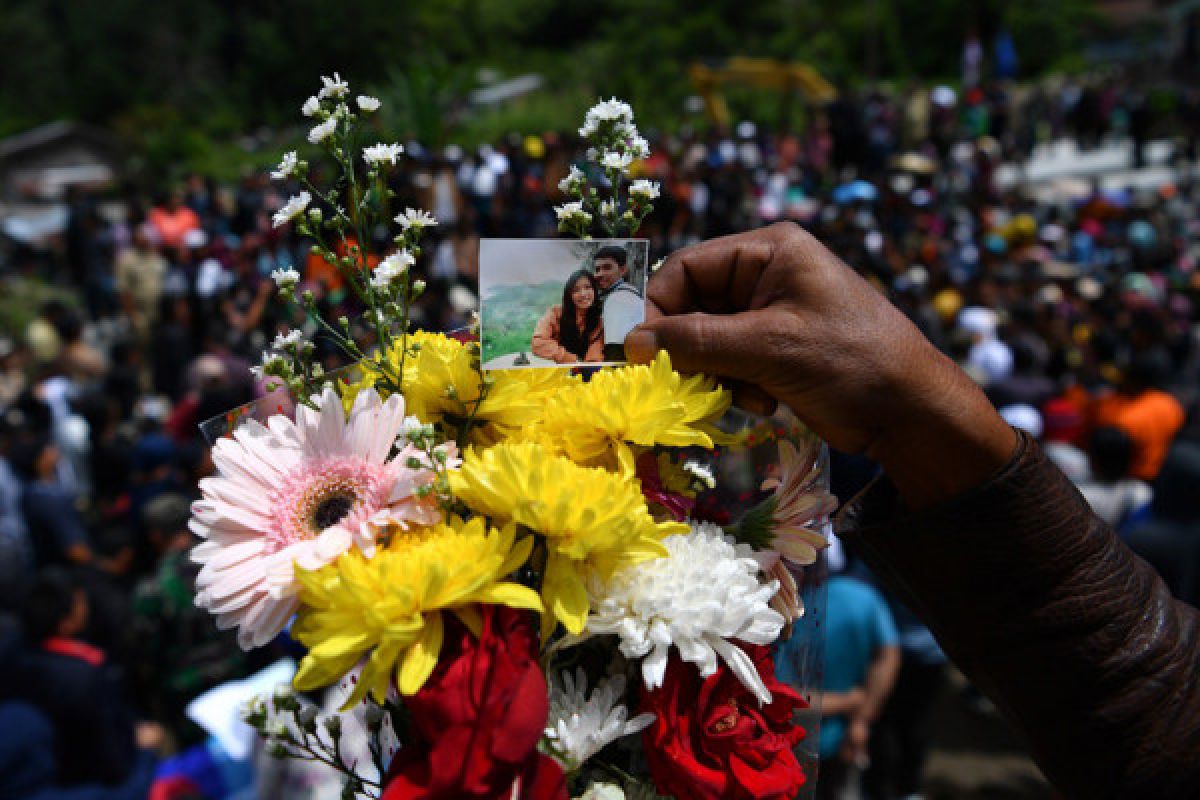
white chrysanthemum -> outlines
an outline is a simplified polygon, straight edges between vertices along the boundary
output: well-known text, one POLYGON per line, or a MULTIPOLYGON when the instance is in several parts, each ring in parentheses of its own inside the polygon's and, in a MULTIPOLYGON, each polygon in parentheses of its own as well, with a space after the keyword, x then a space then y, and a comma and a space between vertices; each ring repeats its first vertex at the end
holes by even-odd
POLYGON ((297 195, 290 197, 283 207, 276 211, 273 217, 273 227, 279 227, 287 223, 304 212, 311 201, 311 196, 309 192, 302 191, 297 195))
POLYGON ((572 201, 555 207, 554 209, 559 221, 565 223, 569 223, 578 221, 586 225, 591 223, 592 219, 592 215, 584 209, 583 204, 578 201, 572 201))
POLYGON ((612 198, 601 201, 599 208, 600 213, 605 216, 611 216, 616 214, 617 208, 616 203, 612 198))
POLYGON ((637 159, 644 159, 648 157, 650 153, 649 145, 646 139, 634 132, 634 134, 629 141, 628 146, 628 151, 637 159))
POLYGON ((581 186, 586 181, 586 177, 582 171, 572 164, 569 170, 568 175, 561 180, 558 185, 561 192, 568 193, 581 186))
POLYGON ((266 425, 249 419, 213 446, 212 459, 218 473, 199 482, 202 498, 193 503, 190 529, 204 541, 191 550, 191 559, 202 567, 196 579, 196 604, 216 615, 218 629, 238 628, 238 642, 245 648, 261 646, 275 637, 298 607, 294 567, 319 570, 355 545, 370 557, 375 547, 376 525, 429 525, 441 516, 435 496, 422 497, 422 488, 434 480, 434 472, 406 466, 420 452, 410 446, 389 457, 404 416, 404 400, 397 392, 384 403, 372 388, 359 393, 348 416, 338 395, 327 387, 314 408, 299 406, 294 421, 282 415, 271 416, 266 425))
POLYGON ((337 128, 338 120, 338 116, 330 116, 329 118, 315 126, 310 130, 307 137, 309 142, 315 144, 319 143, 333 134, 337 128))
POLYGON ((616 675, 599 683, 589 697, 587 691, 587 678, 582 668, 577 668, 574 676, 565 671, 559 676, 552 676, 549 688, 549 711, 544 735, 549 744, 553 756, 569 771, 574 771, 607 745, 619 738, 640 732, 654 722, 654 714, 644 713, 630 719, 625 705, 621 702, 625 691, 625 679, 623 675, 616 675))
POLYGON ((281 180, 290 176, 294 173, 298 163, 298 159, 296 151, 290 151, 285 153, 275 171, 271 172, 271 177, 277 180, 281 180))
POLYGON ((339 74, 335 72, 332 78, 324 76, 320 76, 323 86, 318 95, 322 99, 329 97, 340 98, 346 96, 350 90, 347 82, 341 79, 339 74))
POLYGON ((640 179, 632 182, 629 189, 630 195, 643 201, 647 202, 660 197, 660 185, 656 182, 644 179, 640 179))
POLYGON ((419 231, 427 227, 432 227, 438 224, 437 220, 427 211, 414 209, 410 207, 405 209, 405 211, 394 218, 395 222, 400 225, 402 229, 406 231, 413 228, 419 231))
POLYGON ((376 97, 365 95, 359 95, 356 99, 357 105, 361 111, 369 113, 376 111, 381 107, 381 101, 376 97))
POLYGON ((301 112, 304 116, 309 117, 316 115, 320 108, 320 100, 315 96, 310 96, 301 107, 301 112))
POLYGON ((363 158, 366 163, 373 165, 379 165, 386 162, 391 165, 395 165, 397 159, 403 152, 403 147, 398 144, 391 144, 377 143, 377 144, 363 148, 363 158))
POLYGON ((630 152, 605 151, 602 155, 600 161, 601 165, 604 169, 626 171, 633 162, 633 156, 630 152))
POLYGON ((627 800, 626 795, 622 788, 616 784, 606 783, 592 783, 584 793, 577 800, 627 800))
POLYGON ((778 637, 786 620, 768 605, 779 587, 777 583, 762 584, 758 578, 759 566, 749 545, 736 544, 718 527, 709 523, 693 523, 689 534, 667 536, 663 541, 669 555, 620 570, 606 582, 593 576, 589 590, 592 608, 587 624, 588 634, 611 634, 620 637, 620 651, 629 658, 643 658, 642 673, 647 689, 661 687, 672 644, 684 660, 697 665, 703 677, 716 672, 718 656, 763 704, 771 702, 770 694, 749 657, 732 640, 762 645, 772 644, 778 637))
POLYGON ((271 277, 280 289, 295 287, 299 282, 301 277, 298 271, 293 268, 289 267, 285 269, 276 269, 271 272, 271 277))
POLYGON ((277 333, 272 345, 273 349, 280 351, 293 348, 299 345, 303 338, 303 333, 297 329, 291 329, 286 334, 282 333, 277 333))
POLYGON ((415 262, 413 255, 405 250, 400 250, 384 258, 374 269, 371 284, 378 289, 383 289, 387 287, 395 280, 404 275, 415 262))

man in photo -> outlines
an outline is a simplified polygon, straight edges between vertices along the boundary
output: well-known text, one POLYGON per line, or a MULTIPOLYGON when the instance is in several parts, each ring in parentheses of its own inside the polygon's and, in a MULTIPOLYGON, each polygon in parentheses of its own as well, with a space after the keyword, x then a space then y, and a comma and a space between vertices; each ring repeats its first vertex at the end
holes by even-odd
POLYGON ((626 361, 623 343, 626 335, 637 325, 644 321, 644 302, 641 292, 626 279, 628 272, 628 254, 624 247, 617 245, 606 245, 598 250, 594 258, 594 272, 600 293, 604 339, 604 357, 606 361, 626 361))

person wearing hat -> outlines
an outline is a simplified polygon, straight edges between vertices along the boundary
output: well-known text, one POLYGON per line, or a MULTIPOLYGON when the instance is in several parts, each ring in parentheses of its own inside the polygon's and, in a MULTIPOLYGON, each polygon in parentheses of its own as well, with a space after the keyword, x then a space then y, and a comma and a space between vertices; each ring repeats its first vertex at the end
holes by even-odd
POLYGON ((649 283, 647 320, 625 339, 631 362, 646 363, 662 348, 678 370, 711 374, 727 380, 739 405, 765 412, 781 402, 837 450, 865 453, 882 466, 883 475, 843 507, 836 524, 840 539, 861 554, 888 587, 907 599, 933 631, 944 651, 1028 741, 1034 758, 1057 790, 1067 797, 1195 798, 1200 789, 1200 611, 1177 601, 1153 569, 1124 546, 1029 436, 1008 426, 973 382, 925 339, 887 299, 797 225, 780 225, 709 241, 674 252, 649 283))

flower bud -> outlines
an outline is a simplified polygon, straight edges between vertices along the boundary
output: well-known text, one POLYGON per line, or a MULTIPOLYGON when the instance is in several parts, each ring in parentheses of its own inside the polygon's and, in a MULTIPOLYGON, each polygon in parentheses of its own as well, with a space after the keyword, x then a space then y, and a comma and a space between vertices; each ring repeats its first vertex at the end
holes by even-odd
POLYGON ((314 225, 318 225, 322 222, 323 216, 321 209, 316 207, 313 207, 309 209, 307 213, 310 220, 314 225))
POLYGON ((301 729, 310 734, 315 733, 316 729, 317 710, 316 706, 311 705, 307 705, 296 711, 296 719, 301 729))
POLYGON ((331 715, 323 718, 322 723, 324 727, 331 737, 336 740, 340 737, 342 729, 342 722, 340 717, 336 715, 331 715))

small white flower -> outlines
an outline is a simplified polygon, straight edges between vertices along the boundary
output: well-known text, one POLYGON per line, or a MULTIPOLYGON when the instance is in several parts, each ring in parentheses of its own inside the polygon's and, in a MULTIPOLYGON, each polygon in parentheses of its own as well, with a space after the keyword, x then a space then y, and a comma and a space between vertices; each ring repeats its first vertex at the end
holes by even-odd
POLYGON ((584 793, 577 800, 627 800, 626 795, 622 788, 616 784, 606 783, 592 783, 584 793))
POLYGON ((302 191, 297 195, 293 196, 273 215, 273 227, 279 227, 287 223, 304 212, 311 201, 311 195, 306 191, 302 191))
POLYGON ((287 350, 296 347, 303 339, 303 332, 297 329, 291 329, 286 334, 282 333, 277 334, 272 344, 272 348, 277 351, 287 350))
POLYGON ((682 466, 683 470, 691 475, 699 482, 710 490, 714 488, 716 483, 711 467, 696 461, 687 461, 682 466))
POLYGON ((655 717, 648 712, 629 719, 627 709, 621 701, 625 691, 625 677, 619 674, 599 683, 589 697, 587 691, 587 678, 582 668, 577 668, 574 677, 564 670, 560 677, 552 676, 549 688, 549 711, 544 734, 556 759, 569 771, 575 770, 607 745, 619 738, 640 732, 652 723, 655 717))
POLYGON ((636 134, 630 140, 628 146, 628 151, 637 159, 644 159, 648 157, 650 153, 649 145, 646 139, 636 134))
POLYGON ((675 646, 683 660, 696 665, 704 678, 716 673, 719 657, 763 705, 772 698, 749 656, 734 641, 763 645, 771 644, 778 638, 786 620, 768 605, 780 586, 774 582, 763 584, 758 579, 759 566, 749 545, 735 543, 713 524, 693 522, 691 533, 666 537, 662 542, 669 555, 619 570, 607 582, 593 575, 588 586, 593 612, 586 623, 589 635, 613 634, 620 638, 619 650, 630 659, 643 658, 641 669, 646 688, 661 687, 671 646, 675 646))
POLYGON ((601 166, 607 170, 618 170, 623 172, 629 168, 633 161, 633 155, 627 152, 623 153, 612 151, 605 151, 602 155, 600 161, 601 166))
POLYGON ((320 100, 315 96, 310 96, 301 107, 301 113, 307 117, 313 117, 320 109, 320 100))
POLYGON ((586 180, 584 173, 572 164, 570 167, 568 175, 561 180, 558 185, 561 192, 568 193, 581 186, 586 180))
POLYGON ((317 144, 332 135, 336 130, 338 123, 338 116, 331 116, 326 120, 313 127, 309 132, 307 138, 310 143, 317 144))
POLYGON ((592 220, 592 215, 583 208, 583 204, 578 201, 573 201, 555 207, 554 209, 558 219, 561 224, 569 224, 578 222, 584 225, 590 224, 592 220))
POLYGON ((602 216, 612 216, 616 214, 617 207, 615 201, 610 198, 602 201, 600 205, 599 210, 602 216))
POLYGON ((271 172, 271 177, 277 180, 281 180, 290 176, 294 173, 298 163, 296 150, 285 153, 275 171, 271 172))
POLYGON ((357 104, 360 110, 368 113, 373 112, 379 109, 381 105, 381 101, 376 97, 364 95, 358 95, 356 99, 357 104))
POLYGON ((632 181, 629 190, 630 195, 644 202, 648 202, 660 196, 660 185, 656 182, 643 179, 632 181))
POLYGON ((388 144, 378 143, 374 145, 363 148, 363 158, 368 164, 377 165, 385 163, 395 165, 397 159, 403 152, 403 147, 398 144, 388 144))
POLYGON ((289 267, 285 269, 277 269, 272 271, 271 276, 279 288, 284 289, 293 287, 299 283, 301 277, 298 271, 293 268, 289 267))
POLYGON ((406 208, 404 212, 396 216, 393 220, 405 231, 412 229, 419 231, 427 227, 432 227, 438 224, 437 220, 425 210, 419 210, 411 208, 406 208))
POLYGON ((318 95, 322 99, 329 97, 340 98, 346 96, 349 91, 348 83, 341 79, 339 74, 335 72, 332 78, 324 76, 320 76, 323 86, 318 95))
POLYGON ((424 429, 424 425, 417 416, 409 415, 404 418, 398 434, 402 438, 408 439, 421 436, 424 429))
POLYGON ((284 357, 278 353, 267 351, 263 351, 260 365, 251 367, 250 370, 257 380, 261 380, 268 375, 276 374, 286 363, 284 357))
POLYGON ((580 130, 580 135, 586 138, 596 133, 602 125, 616 123, 616 127, 632 126, 633 120, 633 109, 626 103, 611 97, 610 100, 601 102, 592 107, 585 116, 584 126, 580 130))
POLYGON ((378 289, 384 289, 391 285, 393 281, 404 275, 415 262, 413 255, 405 250, 399 250, 383 259, 374 269, 370 284, 378 289))

